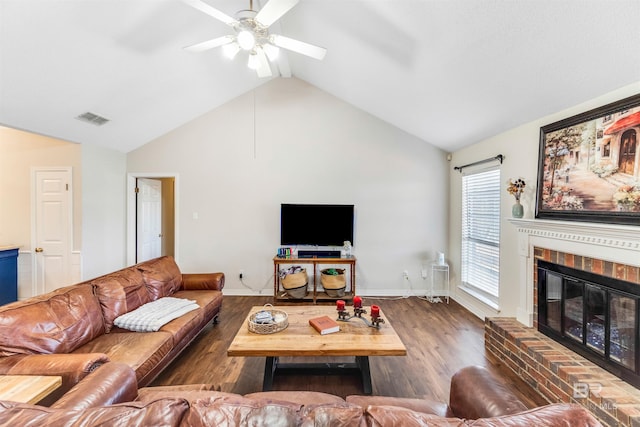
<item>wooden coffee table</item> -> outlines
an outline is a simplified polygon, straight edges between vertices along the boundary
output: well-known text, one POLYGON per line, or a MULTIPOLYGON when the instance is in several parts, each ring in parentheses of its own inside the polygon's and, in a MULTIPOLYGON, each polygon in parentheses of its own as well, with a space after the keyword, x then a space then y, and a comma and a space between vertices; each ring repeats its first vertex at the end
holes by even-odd
MULTIPOLYGON (((280 373, 317 374, 321 375, 357 372, 361 377, 365 394, 372 394, 372 389, 369 356, 406 356, 406 348, 393 328, 389 320, 381 310, 380 315, 385 321, 379 329, 369 327, 360 319, 354 318, 347 322, 339 322, 341 331, 323 336, 309 325, 308 319, 324 315, 337 319, 336 306, 275 306, 273 308, 287 312, 289 325, 285 330, 272 334, 258 334, 248 331, 248 318, 254 313, 266 307, 260 306, 253 307, 227 350, 227 356, 266 357, 263 387, 263 391, 271 391, 274 375, 280 373), (355 363, 279 363, 278 358, 288 356, 325 356, 329 357, 342 356, 355 356, 355 363)), ((365 307, 369 313, 371 308, 365 307)), ((368 319, 370 315, 362 315, 368 319)))

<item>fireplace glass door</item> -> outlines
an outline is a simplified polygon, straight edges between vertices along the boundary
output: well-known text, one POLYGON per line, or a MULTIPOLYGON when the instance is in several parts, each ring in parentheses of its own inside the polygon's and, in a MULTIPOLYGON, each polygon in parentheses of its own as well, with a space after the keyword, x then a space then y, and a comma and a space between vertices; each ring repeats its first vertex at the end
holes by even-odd
POLYGON ((635 385, 640 386, 640 295, 638 286, 608 277, 598 276, 562 266, 538 261, 538 329, 543 333, 635 385))
POLYGON ((637 300, 617 293, 612 293, 610 300, 610 324, 609 328, 610 340, 610 358, 630 369, 634 369, 635 365, 635 356, 636 352, 635 345, 635 339, 637 333, 634 321, 637 310, 637 300))
POLYGON ((565 287, 564 312, 564 321, 566 336, 579 342, 583 342, 583 337, 584 321, 583 317, 584 293, 584 283, 572 280, 566 280, 565 287))
POLYGON ((606 294, 604 290, 592 285, 587 285, 586 288, 586 345, 591 349, 601 354, 605 354, 606 337, 605 333, 606 305, 606 294))
POLYGON ((545 302, 544 306, 547 314, 545 317, 546 323, 550 328, 559 333, 561 333, 562 315, 562 277, 559 275, 548 273, 546 283, 545 302))

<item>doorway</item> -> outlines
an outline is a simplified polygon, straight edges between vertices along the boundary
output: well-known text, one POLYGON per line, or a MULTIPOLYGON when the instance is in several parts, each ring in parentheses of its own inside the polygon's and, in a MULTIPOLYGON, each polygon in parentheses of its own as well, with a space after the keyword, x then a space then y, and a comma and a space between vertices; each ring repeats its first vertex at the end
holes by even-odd
POLYGON ((178 233, 177 208, 178 178, 176 174, 129 173, 127 182, 127 264, 132 265, 153 258, 166 255, 172 256, 178 261, 177 241, 178 233))

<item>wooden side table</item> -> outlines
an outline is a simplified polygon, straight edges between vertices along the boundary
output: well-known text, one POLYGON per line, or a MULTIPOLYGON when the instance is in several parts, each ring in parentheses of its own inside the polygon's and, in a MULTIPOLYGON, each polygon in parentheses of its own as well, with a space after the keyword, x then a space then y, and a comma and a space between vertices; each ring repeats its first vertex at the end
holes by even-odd
POLYGON ((62 385, 62 377, 58 376, 43 376, 21 375, 0 375, 0 400, 4 400, 24 403, 35 404, 47 396, 62 385))

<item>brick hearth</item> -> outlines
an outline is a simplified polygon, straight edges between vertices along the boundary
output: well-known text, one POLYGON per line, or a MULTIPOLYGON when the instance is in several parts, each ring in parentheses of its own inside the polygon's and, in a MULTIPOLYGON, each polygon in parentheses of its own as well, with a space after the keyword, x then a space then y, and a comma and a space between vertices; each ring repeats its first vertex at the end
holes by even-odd
POLYGON ((485 347, 488 352, 509 367, 550 403, 576 403, 588 408, 605 426, 640 426, 640 391, 596 365, 542 334, 533 328, 526 327, 513 318, 487 318, 485 322, 485 347))
MULTIPOLYGON (((605 426, 629 426, 640 427, 640 390, 639 390, 553 340, 537 331, 537 319, 534 315, 534 328, 527 327, 514 318, 487 318, 485 322, 485 347, 488 352, 509 367, 550 403, 563 402, 577 403, 589 409, 605 426)), ((533 296, 534 314, 537 313, 537 260, 540 259, 581 270, 619 279, 640 285, 640 268, 542 248, 534 247, 534 263, 533 296)))

